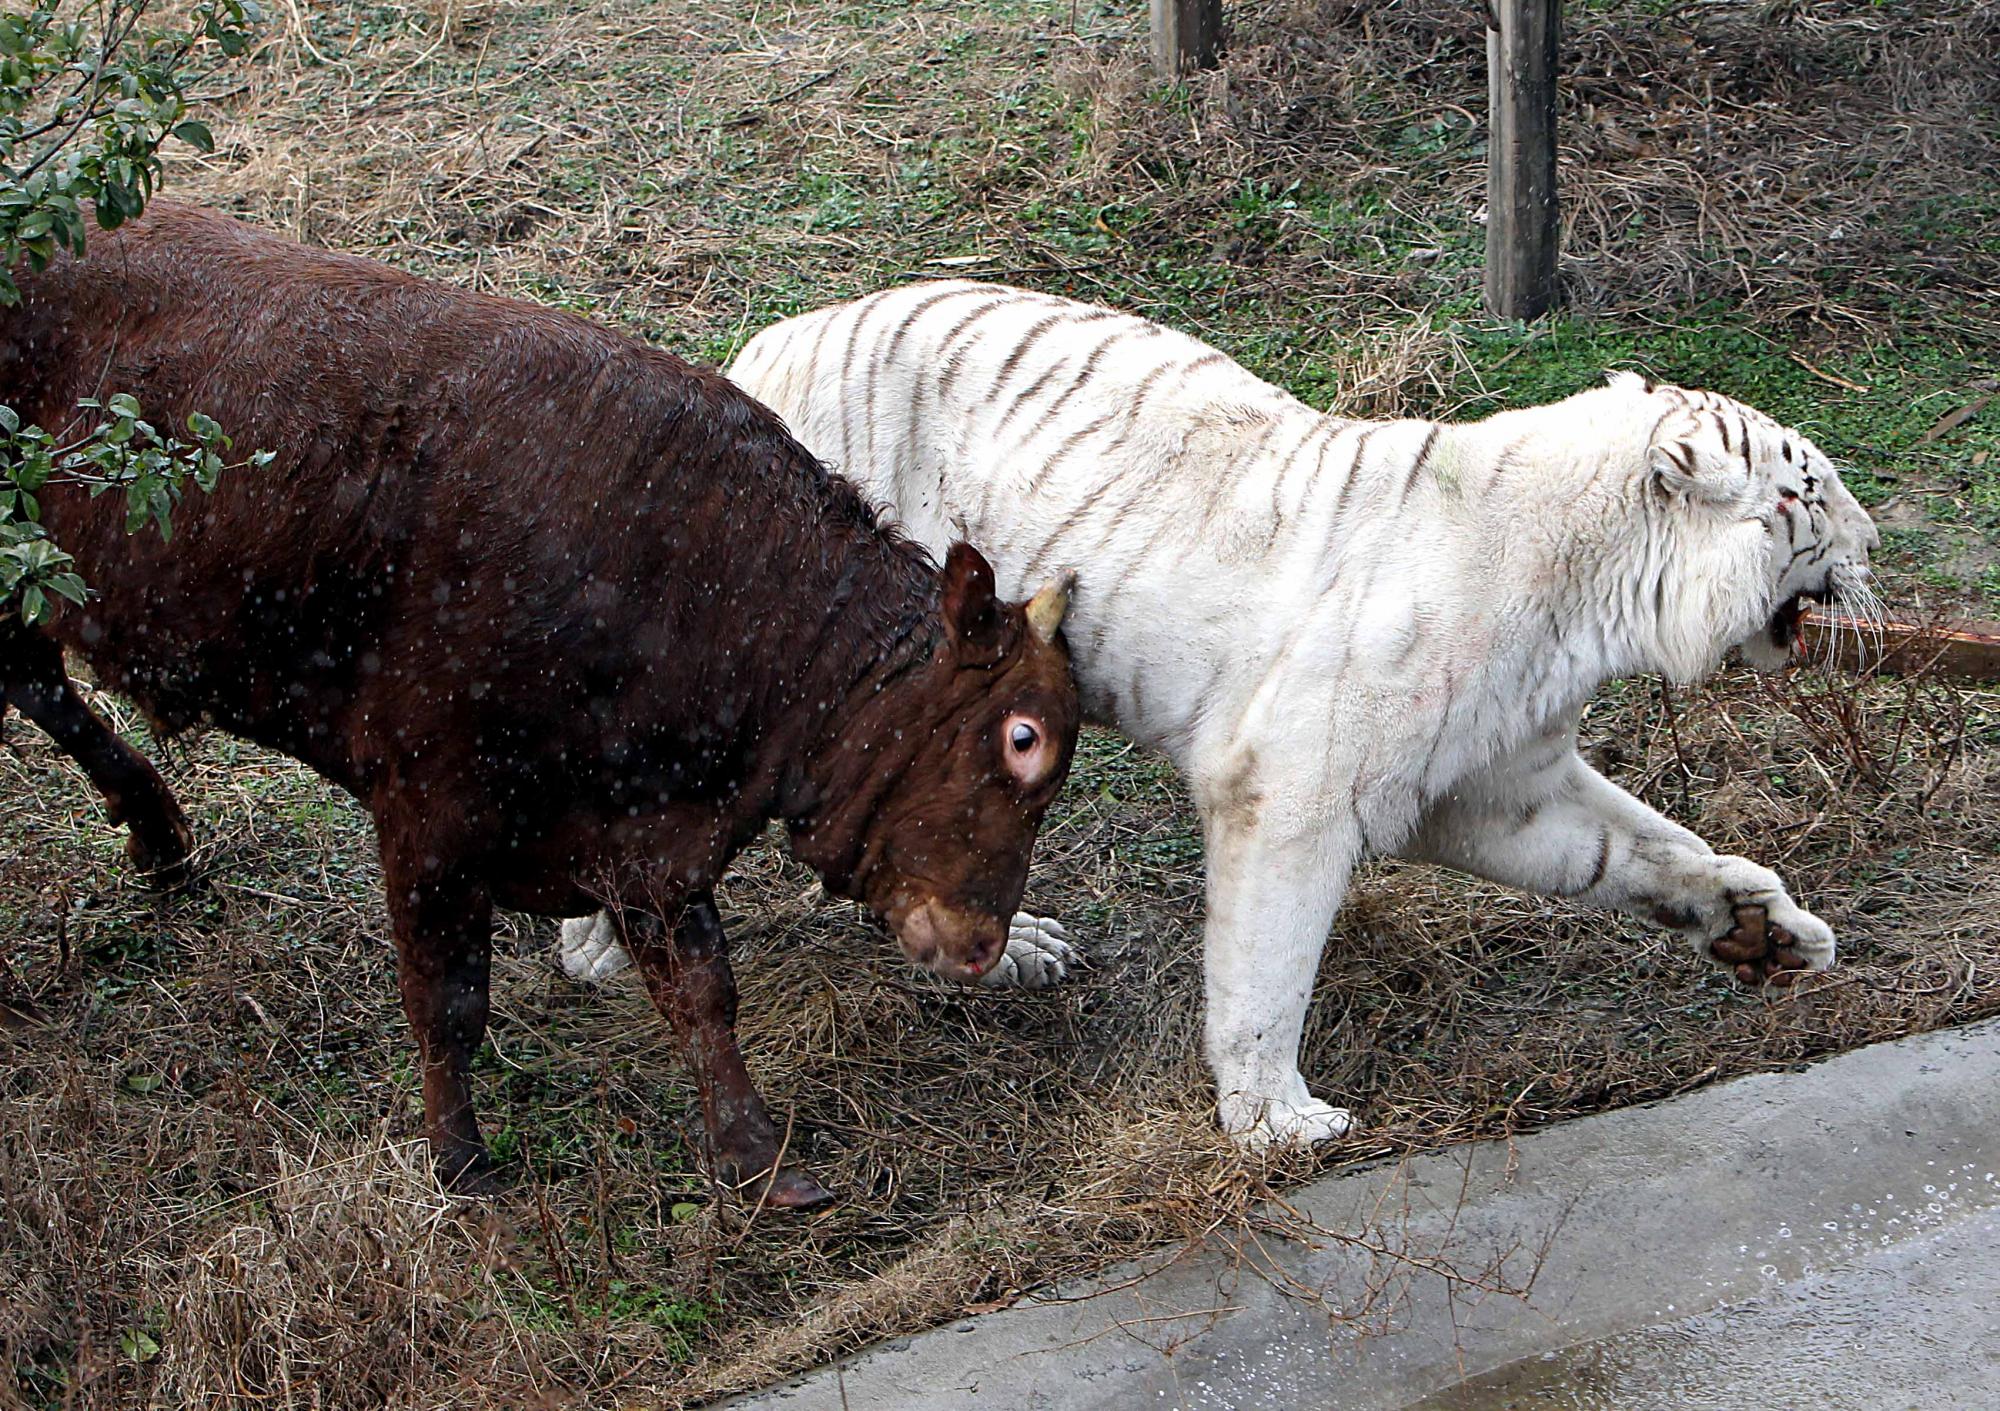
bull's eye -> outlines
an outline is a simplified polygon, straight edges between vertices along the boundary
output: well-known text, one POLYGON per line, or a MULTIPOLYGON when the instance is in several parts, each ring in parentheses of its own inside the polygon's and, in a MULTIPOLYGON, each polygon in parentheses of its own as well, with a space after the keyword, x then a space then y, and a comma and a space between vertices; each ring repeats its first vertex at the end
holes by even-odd
POLYGON ((1013 713, 1000 722, 999 736, 1002 741, 1002 761, 1007 772, 1021 787, 1036 788, 1045 780, 1056 763, 1056 751, 1046 734, 1043 724, 1037 717, 1026 713, 1013 713))
POLYGON ((1783 502, 1796 501, 1799 497, 1797 491, 1787 488, 1781 488, 1779 491, 1779 499, 1783 502))

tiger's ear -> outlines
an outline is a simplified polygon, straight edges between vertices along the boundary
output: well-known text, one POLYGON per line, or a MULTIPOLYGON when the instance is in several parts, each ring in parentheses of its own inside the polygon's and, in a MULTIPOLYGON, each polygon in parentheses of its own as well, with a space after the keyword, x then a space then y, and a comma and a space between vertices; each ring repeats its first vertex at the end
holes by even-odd
MULTIPOLYGON (((1683 407, 1670 412, 1654 427, 1646 453, 1648 472, 1654 485, 1667 499, 1716 507, 1739 506, 1751 490, 1751 463, 1746 446, 1727 444, 1724 420, 1683 407)), ((1734 429, 1737 436, 1747 436, 1747 429, 1739 425, 1734 429)))

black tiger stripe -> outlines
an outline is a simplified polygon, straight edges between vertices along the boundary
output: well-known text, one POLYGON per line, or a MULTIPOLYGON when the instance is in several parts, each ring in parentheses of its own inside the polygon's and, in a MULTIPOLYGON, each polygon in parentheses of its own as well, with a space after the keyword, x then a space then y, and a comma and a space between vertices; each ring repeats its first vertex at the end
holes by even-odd
POLYGON ((1024 492, 1030 496, 1038 495, 1054 468, 1084 441, 1110 423, 1119 414, 1115 411, 1105 413, 1065 437, 1056 450, 1030 478, 1024 492))
POLYGON ((999 437, 1021 408, 1055 377, 1061 366, 1059 362, 1047 368, 1012 401, 991 434, 995 444, 999 445, 999 437))
POLYGON ((1022 445, 1032 443, 1055 417, 1066 409, 1068 402, 1094 373, 1106 350, 1113 344, 1134 335, 1134 330, 1126 328, 1112 333, 1096 346, 1064 391, 1055 397, 1033 428, 1019 439, 1022 445))
MULTIPOLYGON (((1096 554, 1105 554, 1116 541, 1126 519, 1152 492, 1151 480, 1137 480, 1133 489, 1113 513, 1109 523, 1096 533, 1096 554)), ((1132 574, 1127 572, 1114 579, 1104 594, 1104 602, 1092 644, 1092 651, 1104 647, 1104 633, 1110 621, 1110 608, 1132 580, 1132 574)), ((1160 516, 1160 521, 1137 552, 1125 561, 1129 564, 1150 564, 1154 551, 1179 523, 1174 516, 1160 516)))
POLYGON ((1233 473, 1232 478, 1239 480, 1253 469, 1265 449, 1285 423, 1283 418, 1274 416, 1266 422, 1264 429, 1248 448, 1231 459, 1230 466, 1233 473))
MULTIPOLYGON (((1321 449, 1313 471, 1299 497, 1298 504, 1302 512, 1312 503, 1319 481, 1323 475, 1334 443, 1340 433, 1354 423, 1329 416, 1325 419, 1333 428, 1333 432, 1321 449)), ((1278 527, 1274 525, 1269 542, 1275 542, 1278 527)))
POLYGON ((1590 879, 1580 890, 1578 895, 1592 891, 1603 882, 1608 873, 1612 847, 1612 838, 1609 829, 1600 829, 1600 838, 1598 852, 1590 879))
MULTIPOLYGON (((1098 624, 1093 634, 1092 652, 1101 649, 1104 635, 1112 619, 1111 607, 1135 575, 1128 572, 1119 575, 1107 588, 1099 610, 1098 624)), ((1106 528, 1097 535, 1097 552, 1101 554, 1113 543, 1126 518, 1145 498, 1146 487, 1142 484, 1115 512, 1106 528)), ((1163 515, 1138 552, 1130 558, 1129 563, 1142 565, 1151 562, 1158 545, 1176 526, 1172 515, 1163 515)))
POLYGON ((963 362, 954 346, 960 341, 968 328, 999 309, 1013 306, 1020 302, 1017 298, 1002 296, 980 306, 962 318, 938 341, 933 355, 942 366, 938 382, 937 395, 941 405, 948 395, 952 384, 963 370, 963 362))
MULTIPOLYGON (((844 404, 853 378, 855 357, 861 330, 871 309, 863 306, 858 313, 852 305, 844 311, 849 321, 848 335, 842 358, 839 386, 839 398, 844 404)), ((839 420, 843 470, 851 465, 853 460, 852 436, 854 419, 848 415, 840 415, 839 420)))
POLYGON ((1432 777, 1442 764, 1442 745, 1447 735, 1451 718, 1459 698, 1455 691, 1456 679, 1454 673, 1447 669, 1443 673, 1443 688, 1441 693, 1447 703, 1439 713, 1439 718, 1430 747, 1425 757, 1427 762, 1422 776, 1422 785, 1426 803, 1436 796, 1436 788, 1431 784, 1432 777))
POLYGON ((821 350, 827 337, 839 321, 832 310, 819 319, 807 355, 805 366, 805 384, 808 389, 816 388, 818 384, 817 374, 821 350))
POLYGON ((916 322, 933 307, 951 298, 987 293, 989 287, 976 284, 967 284, 952 287, 927 296, 906 312, 889 339, 885 355, 885 362, 893 358, 897 350, 916 322))
POLYGON ((1398 501, 1398 509, 1407 501, 1413 491, 1440 434, 1440 425, 1432 423, 1409 470, 1398 501))
MULTIPOLYGON (((876 455, 877 409, 879 385, 887 364, 887 358, 881 346, 882 340, 878 338, 867 363, 867 375, 863 390, 864 418, 866 425, 866 455, 871 466, 881 464, 876 455)), ((858 311, 857 330, 882 309, 893 307, 888 297, 864 302, 867 306, 858 311)), ((902 464, 897 462, 889 465, 888 472, 891 485, 898 491, 897 503, 900 499, 902 464)), ((842 399, 844 403, 847 389, 843 389, 842 399)))
POLYGON ((1086 498, 1073 508, 1027 560, 1023 576, 1024 580, 1031 583, 1039 581, 1049 565, 1050 557, 1059 542, 1075 529, 1093 506, 1093 501, 1086 498))
MULTIPOLYGON (((922 410, 926 386, 931 387, 938 406, 943 406, 934 384, 922 377, 914 377, 908 410, 909 419, 903 439, 905 464, 912 472, 921 468, 921 438, 926 425, 922 410)), ((883 356, 885 366, 894 359, 896 350, 922 313, 947 299, 963 295, 990 295, 993 287, 973 283, 954 287, 926 297, 904 317, 891 336, 883 356)))
POLYGON ((1217 693, 1228 668, 1223 663, 1217 663, 1212 666, 1204 688, 1191 699, 1187 712, 1174 726, 1160 733, 1162 748, 1171 745, 1185 747, 1191 744, 1195 735, 1204 721, 1212 704, 1217 700, 1217 693))
POLYGON ((1338 433, 1340 423, 1333 418, 1323 415, 1315 419, 1309 432, 1286 459, 1280 469, 1272 488, 1272 509, 1274 517, 1282 521, 1284 512, 1285 486, 1289 483, 1295 467, 1305 456, 1306 450, 1317 437, 1326 437, 1326 443, 1321 446, 1319 458, 1315 461, 1313 474, 1308 477, 1308 485, 1295 502, 1300 507, 1308 502, 1311 483, 1316 480, 1323 463, 1327 446, 1338 433))
POLYGON ((1314 439, 1326 431, 1328 423, 1325 418, 1315 418, 1307 424, 1305 433, 1277 464, 1277 468, 1270 490, 1270 509, 1274 518, 1282 518, 1282 507, 1284 488, 1294 466, 1314 439))
POLYGON ((1348 471, 1336 501, 1330 527, 1337 527, 1343 519, 1347 503, 1355 484, 1360 478, 1361 465, 1367 443, 1379 429, 1379 425, 1369 425, 1357 436, 1354 453, 1349 463, 1348 471))
POLYGON ((1122 449, 1138 426, 1145 402, 1154 389, 1167 375, 1177 372, 1185 373, 1185 365, 1159 363, 1146 373, 1127 401, 1125 425, 1104 453, 1108 456, 1122 449))
POLYGON ((1087 309, 1080 312, 1073 307, 1066 306, 1029 327, 1004 360, 995 377, 995 391, 1011 375, 1033 346, 1051 329, 1057 326, 1074 327, 1085 323, 1120 317, 1116 312, 1106 309, 1087 309))

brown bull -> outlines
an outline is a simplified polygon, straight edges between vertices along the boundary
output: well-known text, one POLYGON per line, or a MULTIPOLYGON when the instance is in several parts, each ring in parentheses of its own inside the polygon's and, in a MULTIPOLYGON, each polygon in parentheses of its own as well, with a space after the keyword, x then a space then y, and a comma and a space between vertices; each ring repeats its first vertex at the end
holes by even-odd
POLYGON ((19 275, 23 305, 0 313, 0 401, 52 431, 78 423, 78 398, 130 392, 159 426, 201 410, 276 460, 180 507, 171 544, 125 533, 119 497, 50 491, 43 519, 98 594, 41 630, 0 623, 0 699, 46 729, 100 787, 140 866, 170 876, 186 865, 189 829, 158 774, 90 712, 64 676, 65 646, 168 730, 207 722, 298 758, 366 804, 376 822, 405 1010, 423 1052, 426 1125, 442 1175, 476 1185, 487 1166, 467 1079, 487 1022, 491 907, 580 916, 607 891, 656 1001, 682 1037, 721 1172, 779 1204, 812 1204, 826 1195, 806 1173, 777 1167, 778 1140, 733 1039, 734 988, 712 890, 729 859, 773 817, 828 887, 883 916, 911 957, 952 978, 975 978, 1001 955, 1038 823, 1068 768, 1079 715, 1053 589, 1024 609, 996 601, 990 569, 969 546, 955 545, 942 572, 791 439, 775 416, 721 378, 569 314, 431 283, 364 260, 312 251, 214 213, 162 204, 74 261, 19 275))

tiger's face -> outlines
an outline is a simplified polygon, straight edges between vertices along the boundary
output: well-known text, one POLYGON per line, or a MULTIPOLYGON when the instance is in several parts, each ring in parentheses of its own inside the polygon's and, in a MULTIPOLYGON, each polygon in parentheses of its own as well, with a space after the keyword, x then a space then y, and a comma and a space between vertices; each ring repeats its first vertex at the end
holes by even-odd
POLYGON ((1810 439, 1748 406, 1718 394, 1661 386, 1648 389, 1668 404, 1651 440, 1653 473, 1709 507, 1761 525, 1768 552, 1768 593, 1747 633, 1735 643, 1744 661, 1761 670, 1778 670, 1789 660, 1805 602, 1834 603, 1860 619, 1879 620, 1880 604, 1870 584, 1869 554, 1880 545, 1880 535, 1868 514, 1845 485, 1836 466, 1810 439))
POLYGON ((1774 608, 1763 629, 1740 644, 1743 659, 1763 671, 1780 669, 1789 658, 1804 601, 1836 603, 1854 615, 1876 617, 1878 602, 1870 583, 1869 554, 1880 545, 1880 534, 1870 517, 1842 481, 1837 468, 1809 439, 1764 417, 1749 423, 1753 464, 1763 467, 1762 514, 1771 545, 1774 608))

